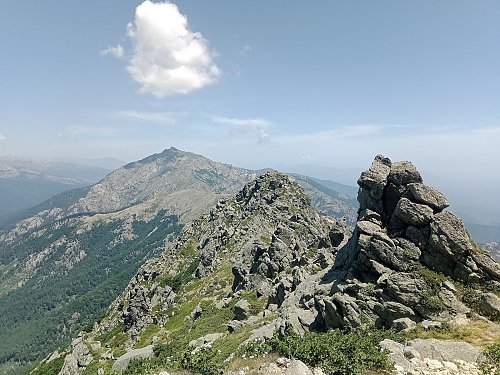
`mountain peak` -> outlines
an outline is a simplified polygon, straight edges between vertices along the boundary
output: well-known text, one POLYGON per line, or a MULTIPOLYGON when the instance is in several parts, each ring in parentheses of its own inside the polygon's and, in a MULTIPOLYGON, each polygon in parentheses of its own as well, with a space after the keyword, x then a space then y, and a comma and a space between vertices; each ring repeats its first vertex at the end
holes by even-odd
MULTIPOLYGON (((390 328, 396 331, 408 331, 418 326, 423 327, 458 324, 478 314, 484 321, 500 319, 500 265, 473 243, 459 218, 445 210, 448 201, 440 192, 424 184, 420 174, 411 162, 396 162, 379 155, 358 180, 360 209, 354 231, 349 230, 342 221, 321 216, 311 207, 310 200, 295 180, 276 172, 265 172, 247 183, 235 196, 222 198, 208 212, 186 226, 175 241, 167 241, 161 255, 146 262, 132 279, 123 293, 112 305, 105 317, 83 340, 77 339, 67 351, 61 374, 82 373, 86 366, 103 366, 117 372, 124 368, 132 356, 139 356, 146 350, 152 361, 163 369, 162 357, 179 365, 200 351, 221 364, 227 363, 245 343, 272 339, 277 331, 283 338, 292 330, 299 333, 325 331, 338 328, 390 328), (87 347, 87 342, 102 349, 95 354, 87 347), (108 352, 123 353, 116 361, 108 352)), ((208 182, 216 176, 203 171, 199 177, 208 182)))

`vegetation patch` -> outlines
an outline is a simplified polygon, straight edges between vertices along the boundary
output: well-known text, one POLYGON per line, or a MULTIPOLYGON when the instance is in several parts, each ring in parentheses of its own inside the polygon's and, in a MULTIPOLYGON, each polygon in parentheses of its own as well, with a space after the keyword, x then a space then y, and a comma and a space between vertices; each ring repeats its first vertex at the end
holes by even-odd
POLYGON ((284 338, 276 334, 273 339, 263 342, 249 343, 239 355, 252 356, 261 356, 268 353, 276 353, 291 358, 296 358, 313 367, 320 367, 329 374, 336 375, 350 375, 361 374, 368 370, 390 369, 391 365, 386 352, 381 351, 379 343, 386 338, 401 340, 396 334, 386 331, 364 329, 352 331, 333 330, 326 333, 307 333, 302 337, 290 331, 284 338))
POLYGON ((484 375, 494 374, 496 375, 500 374, 500 342, 496 342, 498 343, 493 344, 486 348, 484 352, 485 357, 485 361, 481 365, 481 369, 484 375))
POLYGON ((416 273, 424 278, 435 292, 439 292, 441 286, 444 282, 448 280, 446 276, 444 274, 436 272, 428 268, 424 267, 423 267, 421 268, 420 268, 415 271, 416 273))
POLYGON ((247 300, 250 306, 250 315, 256 315, 265 309, 265 308, 267 304, 267 299, 263 297, 258 298, 257 293, 255 290, 250 290, 248 291, 243 291, 241 295, 241 299, 243 299, 247 300))
POLYGON ((447 308, 443 302, 440 297, 429 291, 424 291, 421 295, 420 301, 420 305, 426 310, 432 313, 438 313, 443 311, 447 308))
POLYGON ((267 246, 269 246, 271 244, 272 240, 272 236, 269 234, 264 234, 260 236, 261 241, 267 246))
POLYGON ((115 341, 114 339, 115 337, 121 335, 119 334, 124 334, 125 327, 123 323, 120 323, 115 327, 111 330, 97 337, 97 340, 101 342, 101 344, 105 345, 107 344, 111 344, 115 341))
POLYGON ((169 285, 175 292, 179 292, 183 286, 190 282, 193 278, 193 275, 197 268, 199 264, 200 258, 196 257, 189 265, 189 266, 182 271, 178 273, 174 276, 172 276, 168 273, 162 276, 158 281, 160 286, 164 286, 169 285))
POLYGON ((32 375, 49 375, 58 374, 61 369, 62 369, 64 362, 64 356, 63 355, 62 357, 55 359, 50 362, 44 362, 40 364, 37 368, 30 373, 32 375))
POLYGON ((478 283, 465 285, 463 284, 459 284, 459 290, 462 302, 477 313, 481 314, 480 303, 484 293, 493 293, 500 297, 500 288, 497 283, 491 282, 487 282, 479 284, 478 283))
POLYGON ((142 331, 140 336, 140 340, 136 343, 135 348, 141 348, 151 344, 153 336, 157 335, 160 331, 160 327, 158 325, 152 324, 142 331))
POLYGON ((442 340, 465 341, 475 346, 485 348, 495 343, 500 343, 500 326, 497 324, 483 320, 476 320, 466 325, 460 326, 452 326, 444 323, 440 325, 442 326, 425 329, 420 326, 405 335, 406 339, 411 339, 420 338, 425 339, 432 338, 442 340))

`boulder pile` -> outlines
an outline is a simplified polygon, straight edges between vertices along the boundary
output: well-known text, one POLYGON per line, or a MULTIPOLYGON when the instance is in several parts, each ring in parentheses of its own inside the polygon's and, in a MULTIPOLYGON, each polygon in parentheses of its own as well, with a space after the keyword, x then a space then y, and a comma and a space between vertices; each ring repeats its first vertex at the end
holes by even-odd
POLYGON ((471 240, 461 220, 454 214, 445 210, 449 204, 444 195, 435 189, 423 184, 421 175, 410 162, 393 162, 384 156, 377 156, 368 170, 362 173, 358 181, 360 187, 358 195, 360 206, 354 232, 348 243, 338 251, 334 265, 314 280, 307 281, 284 303, 283 316, 294 328, 310 330, 312 326, 324 329, 344 327, 354 328, 365 325, 403 330, 408 329, 420 323, 429 324, 436 321, 450 321, 457 317, 469 314, 472 306, 463 297, 465 289, 475 295, 474 308, 481 314, 493 319, 500 318, 500 300, 494 292, 500 290, 500 265, 471 240))

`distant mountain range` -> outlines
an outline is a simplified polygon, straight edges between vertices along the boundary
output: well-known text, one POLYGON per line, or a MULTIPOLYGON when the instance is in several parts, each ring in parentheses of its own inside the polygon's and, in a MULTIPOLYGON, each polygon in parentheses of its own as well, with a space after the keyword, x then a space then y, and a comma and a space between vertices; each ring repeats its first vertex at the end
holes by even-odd
MULTIPOLYGON (((15 221, 6 222, 0 236, 0 373, 13 365, 19 371, 74 335, 101 315, 143 263, 163 250, 166 243, 176 236, 184 225, 204 213, 220 199, 235 193, 245 184, 257 176, 256 172, 212 161, 202 156, 172 148, 119 168, 94 185, 64 192, 26 211, 15 221)), ((353 224, 356 216, 357 204, 353 197, 333 190, 336 184, 332 182, 322 184, 317 180, 304 176, 294 176, 310 197, 312 203, 320 212, 337 217, 344 217, 348 223, 353 224)))
POLYGON ((9 219, 12 221, 14 216, 22 211, 40 203, 59 193, 67 190, 90 185, 98 181, 107 175, 111 170, 99 167, 66 162, 43 162, 28 160, 24 160, 8 157, 0 157, 0 225, 9 219))

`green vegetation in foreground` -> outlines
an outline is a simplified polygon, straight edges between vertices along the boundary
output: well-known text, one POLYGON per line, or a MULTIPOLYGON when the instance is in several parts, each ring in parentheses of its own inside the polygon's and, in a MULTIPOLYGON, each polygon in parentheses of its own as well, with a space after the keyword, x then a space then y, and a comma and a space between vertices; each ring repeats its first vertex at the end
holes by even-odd
MULTIPOLYGON (((392 368, 387 353, 380 350, 380 341, 389 338, 401 341, 401 336, 388 331, 363 329, 349 332, 340 330, 333 330, 326 333, 308 333, 303 337, 291 332, 282 338, 277 334, 271 339, 264 342, 258 342, 250 343, 236 351, 236 358, 256 357, 271 353, 298 359, 313 367, 320 367, 329 375, 352 375, 361 374, 367 370, 379 370, 392 368)), ((183 369, 188 370, 195 374, 206 375, 214 375, 221 374, 228 364, 228 353, 218 349, 217 340, 212 348, 204 348, 196 352, 190 347, 181 348, 178 342, 172 341, 166 344, 160 344, 155 347, 155 357, 148 360, 140 360, 132 361, 122 375, 140 375, 164 369, 172 370, 183 369)))
POLYGON ((294 333, 288 333, 283 339, 276 335, 270 340, 259 343, 250 343, 243 349, 243 356, 258 356, 268 353, 276 353, 280 355, 301 360, 309 366, 322 368, 327 374, 336 375, 350 375, 361 374, 367 370, 378 370, 391 368, 387 353, 380 350, 380 342, 386 338, 400 341, 401 337, 390 331, 363 329, 351 331, 345 331, 336 329, 325 333, 307 333, 302 337, 294 333))

